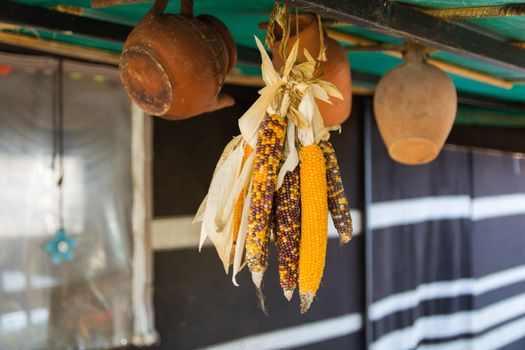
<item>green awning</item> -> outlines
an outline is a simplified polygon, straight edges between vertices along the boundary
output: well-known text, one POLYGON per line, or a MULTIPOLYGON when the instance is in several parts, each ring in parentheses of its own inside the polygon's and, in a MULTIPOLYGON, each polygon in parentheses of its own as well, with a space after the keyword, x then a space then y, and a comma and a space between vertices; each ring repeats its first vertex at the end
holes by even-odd
MULTIPOLYGON (((232 33, 238 46, 256 49, 253 34, 263 39, 265 32, 257 27, 260 22, 266 21, 273 5, 273 0, 238 1, 234 0, 197 0, 195 4, 195 14, 212 14, 224 22, 232 33)), ((71 5, 85 8, 84 15, 103 20, 132 25, 142 18, 152 3, 143 3, 100 9, 90 9, 90 0, 15 0, 20 3, 49 7, 60 5, 71 5)), ((512 101, 525 102, 525 84, 515 84, 511 90, 451 74, 451 76, 459 92, 465 92, 512 101)), ((377 75, 382 75, 402 62, 401 59, 378 52, 350 52, 349 56, 353 72, 362 72, 377 75)), ((525 40, 525 17, 500 17, 469 20, 479 26, 503 36, 509 40, 525 40)), ((446 62, 504 79, 525 79, 524 75, 445 52, 435 52, 432 56, 446 62)), ((21 33, 59 41, 117 52, 121 50, 120 44, 91 39, 63 33, 56 33, 28 28, 23 28, 21 33)), ((480 0, 464 0, 460 2, 453 0, 404 0, 403 3, 427 7, 462 7, 522 3, 522 1, 480 0)), ((389 43, 402 43, 401 40, 354 26, 339 26, 335 29, 361 36, 375 41, 389 43)), ((256 67, 239 65, 236 71, 251 75, 257 75, 261 71, 256 67)), ((458 123, 464 123, 472 120, 475 113, 471 111, 458 114, 458 123)), ((179 8, 179 0, 171 0, 167 12, 177 13, 179 8)), ((501 118, 501 125, 515 125, 516 120, 501 118)), ((498 125, 497 118, 490 118, 483 116, 483 122, 490 119, 491 125, 498 125)), ((487 110, 486 115, 495 116, 487 110)), ((357 86, 361 82, 356 81, 357 86)))

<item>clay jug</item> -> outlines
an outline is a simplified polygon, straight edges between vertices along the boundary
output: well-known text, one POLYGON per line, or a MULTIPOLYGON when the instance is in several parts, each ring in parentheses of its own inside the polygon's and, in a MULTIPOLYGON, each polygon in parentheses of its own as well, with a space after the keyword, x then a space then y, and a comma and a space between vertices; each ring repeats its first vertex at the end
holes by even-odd
MULTIPOLYGON (((342 93, 344 100, 340 100, 335 98, 331 99, 332 105, 322 101, 316 100, 325 124, 327 126, 339 125, 349 118, 351 112, 352 102, 352 88, 350 66, 348 57, 344 48, 336 41, 330 38, 324 33, 327 61, 321 63, 322 79, 333 83, 342 93)), ((291 33, 287 48, 288 48, 288 53, 299 38, 299 50, 298 61, 303 62, 306 60, 303 53, 305 47, 313 57, 317 57, 320 47, 320 34, 317 19, 314 14, 306 13, 297 15, 299 17, 291 16, 291 33), (296 23, 300 31, 296 35, 296 23)), ((271 50, 273 55, 272 61, 276 69, 280 69, 283 65, 283 61, 279 55, 279 46, 282 33, 277 25, 274 29, 274 33, 276 40, 271 50)))
POLYGON ((151 9, 132 31, 125 42, 120 63, 120 72, 123 85, 128 94, 146 113, 171 119, 182 119, 186 118, 232 105, 234 101, 231 97, 219 94, 225 78, 236 63, 236 47, 232 37, 225 26, 218 19, 207 15, 192 17, 192 1, 181 0, 181 15, 163 14, 167 0, 157 0, 151 9))
POLYGON ((424 164, 432 161, 437 157, 452 127, 455 118, 457 105, 457 96, 455 86, 449 77, 442 71, 437 68, 426 63, 426 57, 422 48, 417 46, 410 46, 404 57, 405 63, 388 72, 380 81, 376 89, 374 97, 374 111, 379 130, 388 150, 391 158, 400 163, 409 165, 424 164))

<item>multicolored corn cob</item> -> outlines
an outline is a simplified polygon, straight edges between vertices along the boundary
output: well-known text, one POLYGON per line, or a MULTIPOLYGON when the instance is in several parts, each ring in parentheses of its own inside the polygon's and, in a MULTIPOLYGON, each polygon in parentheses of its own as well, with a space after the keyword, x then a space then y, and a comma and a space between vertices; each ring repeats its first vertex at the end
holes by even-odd
MULTIPOLYGON (((244 204, 244 201, 248 191, 248 185, 241 192, 235 204, 233 216, 233 222, 234 226, 233 239, 230 257, 230 265, 233 264, 233 256, 234 254, 240 227, 241 223, 244 204)), ((242 161, 241 165, 241 169, 243 169, 246 162, 249 157, 253 151, 253 149, 248 143, 244 147, 244 152, 242 161)))
POLYGON ((275 197, 276 217, 276 243, 278 251, 278 263, 280 283, 286 298, 290 301, 297 284, 298 277, 299 249, 301 229, 301 206, 300 195, 299 172, 299 165, 292 171, 286 173, 282 185, 277 192, 275 197))
POLYGON ((319 287, 324 269, 327 243, 328 219, 327 188, 325 160, 322 149, 315 144, 300 148, 300 185, 301 207, 301 235, 299 255, 299 288, 301 303, 301 313, 308 311, 319 287))
POLYGON ((344 188, 336 155, 331 143, 327 141, 322 141, 319 145, 323 151, 326 162, 326 174, 328 189, 328 205, 334 225, 338 232, 340 237, 340 244, 346 244, 351 240, 353 231, 352 224, 352 220, 348 200, 344 188))
POLYGON ((248 230, 246 240, 246 259, 250 270, 252 274, 252 279, 259 291, 261 284, 263 275, 267 268, 268 264, 269 232, 269 224, 270 216, 280 163, 283 154, 286 126, 284 118, 278 115, 274 114, 265 117, 259 129, 254 164, 251 192, 251 198, 248 215, 248 230))

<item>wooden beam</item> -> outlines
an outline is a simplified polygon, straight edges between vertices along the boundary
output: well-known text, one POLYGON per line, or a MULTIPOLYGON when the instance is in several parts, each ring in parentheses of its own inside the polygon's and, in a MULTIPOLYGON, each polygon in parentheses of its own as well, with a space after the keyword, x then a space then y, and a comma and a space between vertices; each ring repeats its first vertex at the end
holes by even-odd
POLYGON ((343 22, 347 22, 413 43, 466 57, 516 72, 525 73, 525 56, 524 51, 503 41, 471 29, 463 25, 437 18, 417 10, 407 5, 395 1, 373 0, 353 0, 349 1, 331 0, 282 0, 282 2, 343 22))

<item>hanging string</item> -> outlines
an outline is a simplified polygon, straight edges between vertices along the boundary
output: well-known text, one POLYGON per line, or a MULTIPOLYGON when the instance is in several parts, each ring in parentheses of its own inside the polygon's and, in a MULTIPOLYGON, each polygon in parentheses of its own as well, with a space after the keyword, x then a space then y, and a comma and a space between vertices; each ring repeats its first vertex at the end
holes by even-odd
MULTIPOLYGON (((57 98, 59 91, 59 79, 55 77, 54 86, 54 90, 55 94, 53 95, 52 112, 51 110, 52 122, 52 149, 50 169, 54 171, 56 167, 56 162, 58 150, 58 131, 57 133, 58 127, 58 117, 59 111, 58 113, 59 108, 58 97, 57 98)), ((57 67, 56 75, 59 76, 59 71, 58 73, 59 68, 57 67)))
POLYGON ((287 49, 288 43, 290 36, 290 20, 291 18, 289 5, 285 4, 280 10, 276 20, 278 24, 282 30, 282 38, 281 43, 279 47, 279 54, 282 60, 285 61, 287 57, 287 49))
POLYGON ((298 39, 299 35, 299 16, 298 9, 299 8, 295 7, 295 18, 296 32, 296 36, 298 39))
POLYGON ((265 44, 267 45, 268 49, 271 49, 275 40, 274 28, 275 26, 275 19, 278 13, 279 9, 279 5, 278 1, 274 1, 274 6, 270 15, 265 38, 265 44))
MULTIPOLYGON (((280 7, 279 2, 275 1, 267 26, 267 30, 265 38, 265 42, 269 49, 271 48, 275 41, 275 23, 281 28, 281 35, 279 49, 279 55, 283 61, 286 60, 287 54, 287 47, 291 32, 291 14, 290 7, 286 4, 280 7)), ((326 45, 324 28, 321 17, 318 13, 316 17, 318 27, 320 44, 319 51, 317 58, 316 71, 320 71, 320 63, 327 60, 326 53, 327 48, 326 45)), ((299 17, 298 8, 295 6, 295 33, 297 38, 300 32, 299 23, 299 17)))
POLYGON ((58 63, 56 87, 57 86, 56 110, 55 117, 53 120, 53 128, 54 134, 53 139, 53 155, 52 166, 53 170, 57 165, 57 169, 58 176, 56 184, 58 191, 58 216, 59 228, 64 228, 63 201, 63 190, 64 168, 63 164, 64 148, 64 105, 63 96, 64 92, 63 85, 63 61, 60 59, 58 63))
POLYGON ((318 62, 323 62, 327 60, 326 53, 326 47, 324 33, 324 28, 322 22, 321 16, 318 14, 316 15, 317 19, 318 27, 320 38, 320 46, 319 53, 317 58, 318 62))

